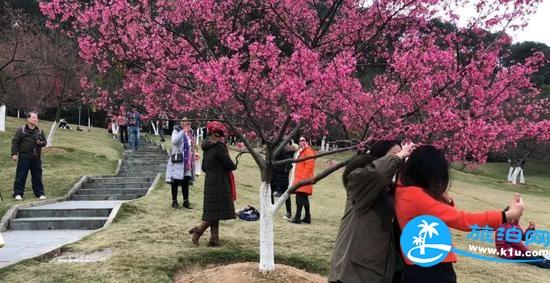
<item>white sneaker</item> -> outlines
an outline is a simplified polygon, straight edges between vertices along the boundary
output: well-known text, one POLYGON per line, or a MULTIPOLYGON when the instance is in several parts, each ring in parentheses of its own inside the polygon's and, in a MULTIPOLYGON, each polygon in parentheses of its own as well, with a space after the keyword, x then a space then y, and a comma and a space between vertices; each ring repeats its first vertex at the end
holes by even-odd
POLYGON ((48 198, 47 197, 43 195, 39 197, 40 200, 44 200, 48 198))
POLYGON ((15 198, 15 200, 22 200, 22 197, 20 195, 16 195, 15 198))

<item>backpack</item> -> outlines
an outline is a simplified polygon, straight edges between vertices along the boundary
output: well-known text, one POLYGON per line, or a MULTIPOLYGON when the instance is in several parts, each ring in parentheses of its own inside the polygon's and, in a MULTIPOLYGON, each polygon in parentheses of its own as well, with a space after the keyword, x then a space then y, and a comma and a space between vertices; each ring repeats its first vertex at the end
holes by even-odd
POLYGON ((260 214, 258 210, 252 206, 248 205, 247 206, 240 210, 236 213, 239 219, 247 221, 256 221, 260 218, 260 214))

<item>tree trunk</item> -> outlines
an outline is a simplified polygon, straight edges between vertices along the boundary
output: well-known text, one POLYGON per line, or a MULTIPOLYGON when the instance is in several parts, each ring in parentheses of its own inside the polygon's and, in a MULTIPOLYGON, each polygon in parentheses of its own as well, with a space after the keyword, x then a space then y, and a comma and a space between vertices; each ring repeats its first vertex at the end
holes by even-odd
POLYGON ((81 113, 82 107, 83 106, 79 105, 78 110, 79 111, 78 118, 78 126, 82 125, 81 124, 81 113))
POLYGON ((47 143, 46 147, 52 147, 53 145, 53 138, 55 134, 57 127, 58 124, 60 120, 60 116, 61 108, 62 107, 58 106, 56 112, 55 120, 53 123, 47 138, 47 143))
POLYGON ((57 123, 58 122, 54 121, 51 126, 50 131, 47 138, 47 143, 46 147, 52 147, 53 145, 53 137, 56 131, 57 127, 57 123))
POLYGON ((517 178, 521 168, 518 166, 517 168, 516 166, 512 175, 512 184, 517 184, 517 178))
POLYGON ((88 131, 90 130, 91 126, 91 120, 90 111, 90 107, 89 104, 87 108, 88 118, 88 131))
POLYGON ((513 171, 514 173, 514 167, 511 165, 509 168, 509 172, 508 174, 507 181, 510 182, 512 181, 513 171))
POLYGON ((159 134, 158 128, 156 126, 154 121, 151 121, 152 128, 155 136, 158 136, 159 134))
POLYGON ((6 107, 5 105, 1 105, 0 108, 0 132, 5 132, 6 126, 6 107))
POLYGON ((524 172, 523 168, 520 167, 520 173, 519 171, 520 179, 520 184, 525 184, 524 172))
POLYGON ((274 259, 274 241, 273 218, 275 212, 272 208, 271 199, 271 191, 270 184, 264 181, 263 180, 260 190, 260 238, 260 259, 259 268, 261 272, 267 272, 275 270, 274 259))

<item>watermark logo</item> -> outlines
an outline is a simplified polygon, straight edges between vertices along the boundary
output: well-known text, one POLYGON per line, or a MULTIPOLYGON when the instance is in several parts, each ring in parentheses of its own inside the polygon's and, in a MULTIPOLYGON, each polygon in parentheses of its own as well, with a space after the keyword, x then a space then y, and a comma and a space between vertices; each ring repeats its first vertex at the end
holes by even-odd
MULTIPOLYGON (((447 225, 440 219, 436 217, 428 215, 423 215, 414 218, 406 224, 402 232, 400 240, 402 251, 406 258, 416 264, 423 267, 430 267, 442 262, 451 251, 457 254, 485 261, 514 263, 532 263, 536 265, 543 265, 548 269, 550 266, 550 250, 529 250, 525 251, 510 247, 508 248, 490 248, 472 245, 469 245, 469 251, 452 247, 451 233, 447 225)), ((520 228, 512 227, 508 224, 497 228, 496 232, 489 226, 480 227, 477 225, 470 226, 471 230, 466 239, 481 242, 495 244, 495 240, 512 244, 525 242, 525 245, 536 244, 546 247, 550 244, 550 232, 542 230, 538 231, 532 230, 528 230, 522 238, 523 232, 520 228)))
POLYGON ((427 215, 424 215, 413 218, 404 228, 400 240, 402 250, 406 257, 414 263, 423 267, 429 267, 437 264, 444 260, 452 248, 451 242, 452 242, 450 230, 446 224, 440 219, 436 217, 427 215))

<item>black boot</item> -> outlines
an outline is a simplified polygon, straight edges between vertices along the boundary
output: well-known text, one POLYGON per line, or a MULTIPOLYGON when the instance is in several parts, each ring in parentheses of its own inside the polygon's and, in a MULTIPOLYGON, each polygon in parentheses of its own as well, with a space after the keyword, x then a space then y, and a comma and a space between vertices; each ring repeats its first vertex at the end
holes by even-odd
POLYGON ((173 201, 172 204, 172 208, 177 209, 179 209, 179 206, 177 201, 173 201))
POLYGON ((297 205, 297 210, 295 215, 293 219, 288 222, 290 222, 296 224, 300 224, 301 222, 301 217, 302 205, 297 205))
POLYGON ((187 208, 188 209, 192 209, 188 200, 184 200, 184 202, 182 206, 183 207, 187 208))
POLYGON ((303 220, 302 218, 302 223, 311 224, 311 217, 309 207, 309 205, 304 205, 305 212, 305 216, 303 220))

